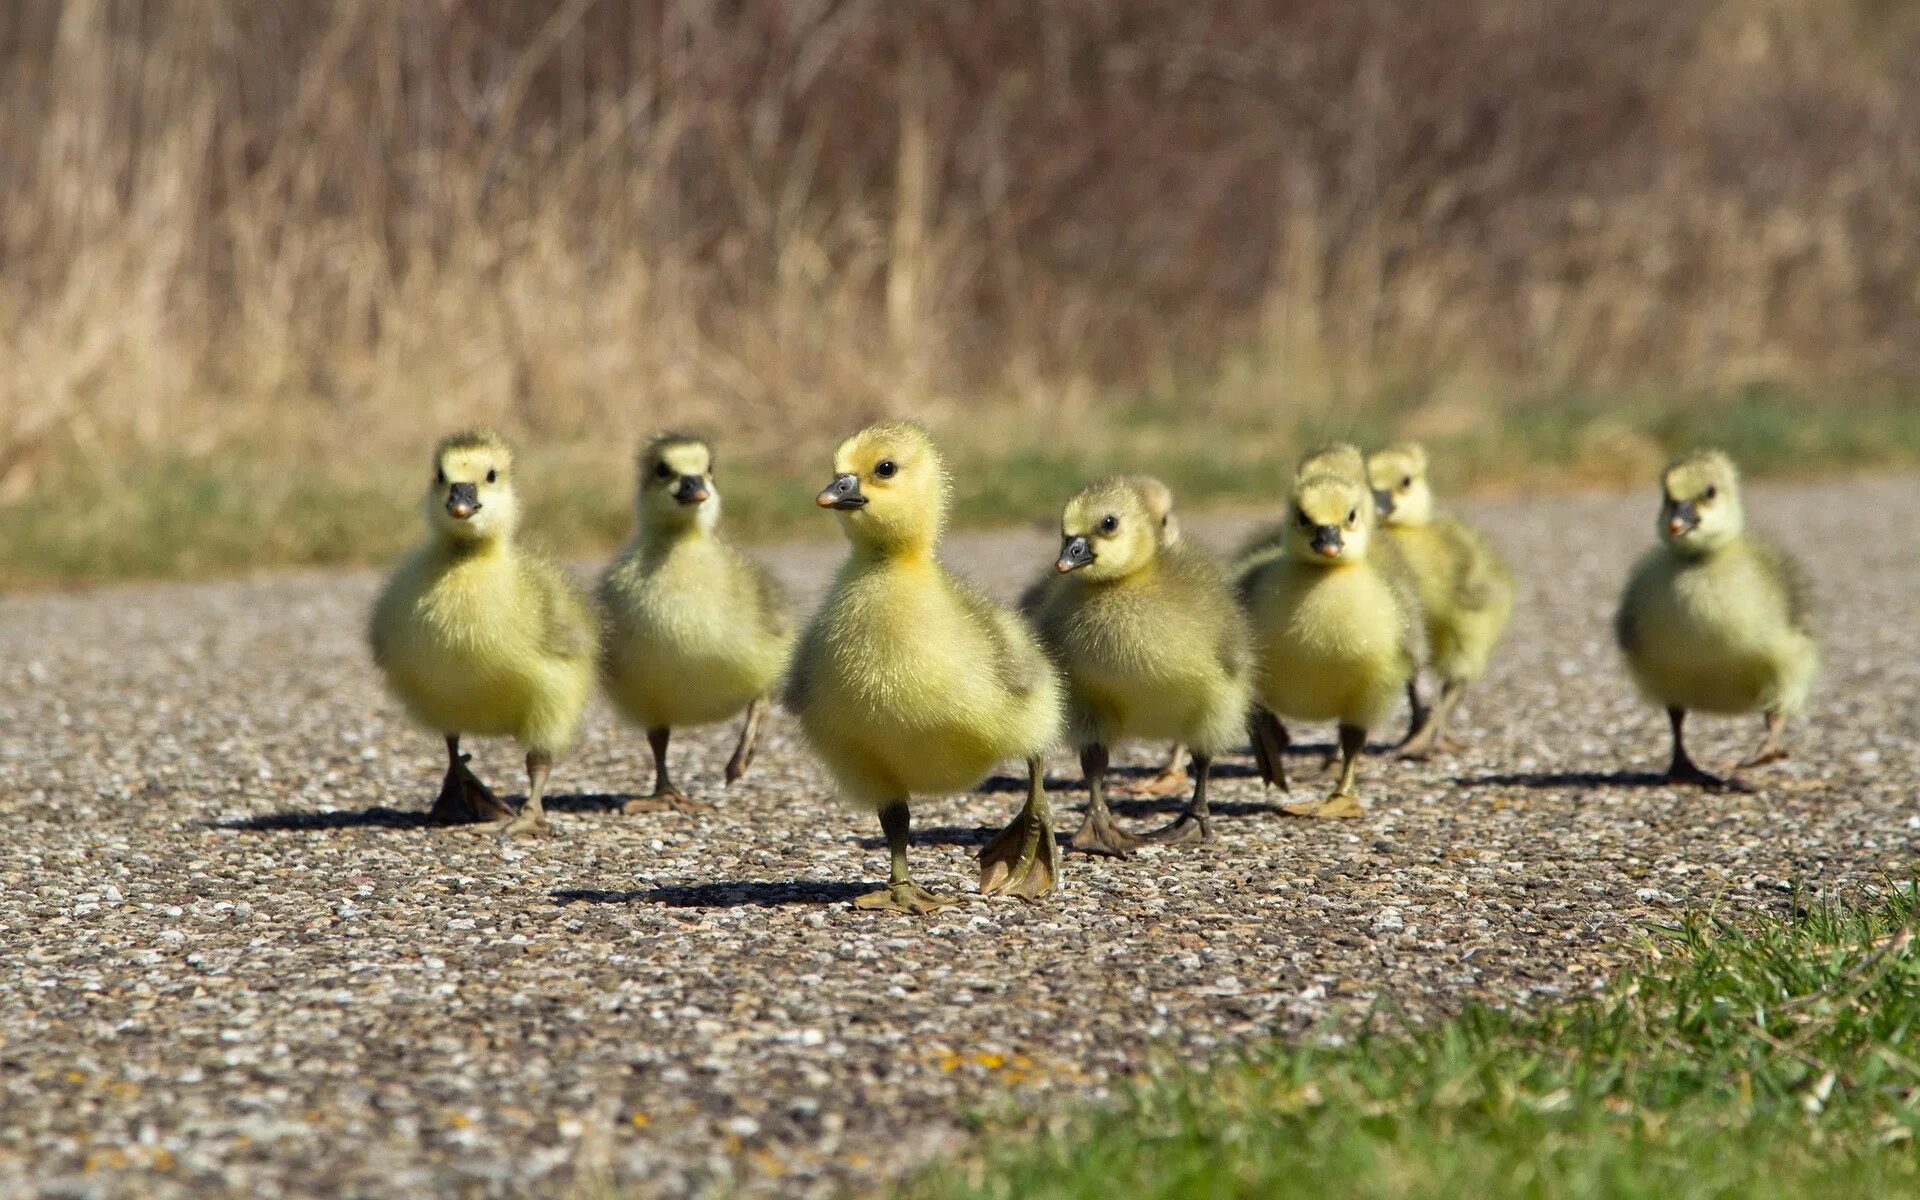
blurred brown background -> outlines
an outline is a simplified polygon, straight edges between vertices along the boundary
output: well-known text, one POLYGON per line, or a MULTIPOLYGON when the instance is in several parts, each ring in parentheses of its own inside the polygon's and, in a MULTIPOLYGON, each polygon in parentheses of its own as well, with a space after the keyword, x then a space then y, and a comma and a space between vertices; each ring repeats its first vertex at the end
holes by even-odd
MULTIPOLYGON (((1770 386, 1813 408, 1897 392, 1920 371, 1920 6, 1891 0, 1082 0, 505 3, 501 0, 15 0, 0 10, 0 301, 0 498, 41 534, 74 542, 68 574, 116 531, 98 523, 62 535, 62 505, 158 465, 200 481, 171 517, 121 516, 159 539, 221 508, 274 503, 273 479, 345 497, 381 463, 409 488, 426 446, 447 427, 489 420, 613 489, 583 528, 618 525, 630 443, 661 424, 706 427, 744 458, 779 465, 880 412, 914 412, 1002 453, 1023 443, 1125 447, 1115 422, 1201 443, 1228 430, 1286 453, 1305 420, 1364 408, 1388 428, 1445 438, 1521 408, 1536 422, 1569 398, 1662 397, 1649 412, 1770 386)), ((214 559, 357 557, 352 539, 279 545, 255 527, 214 559)), ((368 480, 383 512, 398 483, 368 480)))

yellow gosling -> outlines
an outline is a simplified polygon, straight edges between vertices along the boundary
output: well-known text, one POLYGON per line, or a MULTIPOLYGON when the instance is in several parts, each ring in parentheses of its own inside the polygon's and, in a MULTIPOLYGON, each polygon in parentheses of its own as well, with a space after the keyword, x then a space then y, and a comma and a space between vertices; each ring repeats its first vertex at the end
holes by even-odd
POLYGON ((740 778, 749 766, 771 689, 785 668, 794 636, 788 599, 766 571, 719 535, 720 495, 714 481, 712 449, 701 440, 676 433, 655 437, 638 456, 637 533, 605 573, 599 592, 602 626, 601 673, 606 693, 619 713, 647 733, 655 764, 654 792, 625 804, 628 813, 669 808, 684 812, 698 807, 670 779, 668 749, 673 728, 716 723, 745 712, 739 740, 724 773, 728 785, 740 778))
POLYGON ((1117 828, 1104 798, 1104 782, 1110 746, 1128 737, 1177 738, 1192 748, 1194 791, 1187 809, 1176 821, 1148 837, 1163 842, 1204 841, 1212 837, 1206 790, 1212 758, 1234 745, 1244 731, 1252 691, 1250 632, 1226 574, 1207 554, 1183 543, 1166 544, 1153 499, 1137 480, 1115 479, 1093 484, 1069 500, 1062 518, 1062 549, 1055 568, 1064 578, 1050 591, 1037 619, 1041 635, 1066 673, 1070 738, 1079 751, 1089 793, 1087 817, 1071 844, 1085 851, 1120 856, 1142 840, 1117 828))
POLYGON ((1372 558, 1376 518, 1368 488, 1350 476, 1311 474, 1294 485, 1287 542, 1279 553, 1254 567, 1242 580, 1242 593, 1253 623, 1257 657, 1256 694, 1263 710, 1254 720, 1255 752, 1265 776, 1286 786, 1278 755, 1285 749, 1285 732, 1267 714, 1312 721, 1337 721, 1341 772, 1333 793, 1322 801, 1284 806, 1294 816, 1349 817, 1365 813, 1354 786, 1357 761, 1368 733, 1398 698, 1415 666, 1411 607, 1405 594, 1372 558))
POLYGON ((1779 740, 1786 718, 1803 708, 1820 664, 1805 576, 1789 556, 1746 531, 1738 473, 1731 459, 1717 451, 1700 451, 1678 459, 1663 471, 1658 545, 1641 559, 1629 579, 1616 618, 1616 638, 1641 693, 1668 711, 1673 754, 1664 780, 1721 788, 1729 783, 1696 766, 1684 747, 1683 724, 1690 709, 1723 714, 1763 713, 1766 733, 1758 750, 1734 770, 1764 765, 1788 756, 1779 740))
POLYGON ((975 786, 1002 758, 1024 759, 1029 773, 1028 797, 1019 815, 981 851, 980 891, 1034 897, 1053 890, 1059 872, 1043 786, 1043 755, 1061 739, 1062 691, 1054 667, 1026 622, 949 573, 935 558, 948 504, 948 470, 929 433, 914 422, 884 422, 865 429, 840 444, 833 458, 834 477, 816 502, 838 513, 852 551, 799 643, 784 699, 848 802, 876 809, 891 852, 888 885, 856 901, 861 907, 922 914, 954 902, 917 885, 907 863, 912 796, 959 793, 975 786))
POLYGON ((1384 543, 1392 546, 1404 560, 1418 596, 1426 634, 1427 662, 1441 682, 1441 694, 1429 708, 1421 704, 1416 677, 1409 680, 1407 693, 1412 716, 1408 735, 1399 750, 1404 758, 1424 758, 1447 743, 1446 726, 1467 686, 1482 677, 1511 616, 1514 594, 1513 580, 1506 566, 1479 533, 1450 514, 1436 513, 1425 449, 1416 443, 1400 443, 1373 454, 1367 464, 1378 510, 1384 522, 1384 543))
MULTIPOLYGON (((1146 474, 1131 474, 1121 478, 1137 488, 1162 545, 1171 546, 1181 542, 1181 528, 1174 509, 1171 489, 1159 478, 1146 474)), ((1170 745, 1164 762, 1156 773, 1127 789, 1130 794, 1142 796, 1167 796, 1185 790, 1189 781, 1183 762, 1184 746, 1176 742, 1170 745)), ((1020 594, 1019 610, 1030 617, 1037 616, 1050 591, 1060 580, 1059 572, 1049 569, 1020 594)))
POLYGON ((370 627, 372 653, 390 689, 417 721, 444 734, 450 763, 431 817, 445 823, 487 822, 505 835, 548 831, 542 800, 553 759, 574 742, 593 685, 595 632, 589 607, 556 566, 514 544, 519 513, 511 452, 490 430, 451 436, 437 448, 425 511, 430 537, 399 564, 374 605, 370 627), (462 734, 512 737, 526 749, 528 799, 517 815, 480 783, 458 745, 462 734))

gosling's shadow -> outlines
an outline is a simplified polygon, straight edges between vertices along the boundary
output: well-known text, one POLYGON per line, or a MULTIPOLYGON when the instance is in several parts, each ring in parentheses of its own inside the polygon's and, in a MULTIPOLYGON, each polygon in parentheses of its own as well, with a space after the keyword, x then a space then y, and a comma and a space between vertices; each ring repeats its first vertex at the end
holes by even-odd
POLYGON ((557 889, 549 893, 556 904, 563 906, 575 903, 652 904, 670 907, 725 908, 760 906, 820 905, 847 902, 873 889, 873 885, 854 882, 810 880, 723 882, 633 890, 557 889))
MULTIPOLYGON (((1124 799, 1109 797, 1109 807, 1116 816, 1139 817, 1174 814, 1184 811, 1189 799, 1186 795, 1160 798, 1156 797, 1124 799)), ((1277 814, 1281 811, 1277 803, 1259 802, 1219 801, 1210 799, 1208 807, 1211 815, 1229 817, 1277 814)))
MULTIPOLYGON (((997 828, 978 826, 931 826, 912 829, 911 844, 919 846, 957 846, 976 847, 984 845, 1001 831, 997 828)), ((864 837, 857 843, 864 849, 871 850, 887 848, 885 837, 864 837)))
MULTIPOLYGON (((465 829, 473 826, 443 823, 430 819, 427 808, 405 810, 376 806, 361 810, 309 811, 286 811, 208 823, 208 828, 252 832, 283 832, 378 828, 408 830, 425 829, 465 829)), ((618 812, 629 796, 587 793, 545 797, 545 807, 552 812, 577 813, 618 812)), ((517 810, 525 804, 524 794, 500 796, 503 802, 517 810)))
POLYGON ((1456 776, 1453 781, 1459 787, 1509 786, 1548 789, 1581 788, 1656 788, 1677 786, 1660 774, 1648 771, 1622 771, 1612 772, 1575 771, 1571 772, 1522 772, 1456 776))
POLYGON ((574 794, 545 797, 544 804, 548 811, 576 814, 620 813, 628 800, 636 798, 637 794, 578 793, 574 794))
POLYGON ((206 823, 209 829, 255 832, 281 832, 370 828, 409 829, 446 828, 430 818, 425 810, 400 810, 379 806, 362 810, 302 812, 288 811, 206 823))

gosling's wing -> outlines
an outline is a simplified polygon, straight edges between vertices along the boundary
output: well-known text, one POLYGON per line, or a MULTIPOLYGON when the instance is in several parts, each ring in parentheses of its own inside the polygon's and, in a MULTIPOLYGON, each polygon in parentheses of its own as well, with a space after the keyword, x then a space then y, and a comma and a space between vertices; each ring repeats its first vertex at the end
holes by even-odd
POLYGON ((1455 518, 1446 515, 1434 523, 1445 547, 1450 571, 1449 594, 1462 610, 1470 612, 1483 611, 1496 605, 1508 580, 1506 569, 1494 550, 1476 531, 1455 518))
POLYGON ((533 616, 542 652, 556 658, 571 660, 596 657, 599 646, 598 631, 590 607, 560 567, 540 557, 525 554, 520 561, 522 589, 533 609, 533 616))
POLYGON ((1024 621, 969 584, 949 574, 946 580, 968 619, 985 641, 996 678, 1011 696, 1024 697, 1042 684, 1053 669, 1051 661, 1024 621))
POLYGON ((793 609, 790 597, 771 572, 758 562, 742 553, 734 551, 735 560, 739 565, 742 578, 749 591, 756 620, 762 632, 772 639, 781 640, 790 637, 793 631, 793 609))
POLYGON ((1646 584, 1650 573, 1663 551, 1656 548, 1639 559, 1631 573, 1614 618, 1614 630, 1617 646, 1629 656, 1639 653, 1643 645, 1639 619, 1640 591, 1646 584))
POLYGON ((1755 539, 1755 552, 1767 576, 1778 591, 1789 625, 1801 634, 1812 634, 1815 616, 1815 607, 1809 576, 1797 559, 1787 552, 1762 540, 1755 539))
POLYGON ((1188 614, 1212 645, 1218 663, 1229 678, 1237 678, 1251 668, 1250 624, 1232 582, 1220 564, 1206 551, 1181 541, 1160 550, 1176 593, 1174 600, 1188 614))
POLYGON ((1283 522, 1275 522, 1257 528, 1244 540, 1231 556, 1231 560, 1238 564, 1250 564, 1253 560, 1283 547, 1287 536, 1287 528, 1283 522))

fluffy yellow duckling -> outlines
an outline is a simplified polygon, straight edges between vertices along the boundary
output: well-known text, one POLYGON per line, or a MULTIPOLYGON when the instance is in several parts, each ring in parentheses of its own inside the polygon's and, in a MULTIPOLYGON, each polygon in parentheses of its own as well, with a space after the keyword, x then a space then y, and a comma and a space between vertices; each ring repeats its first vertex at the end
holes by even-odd
POLYGON ((1421 705, 1416 678, 1408 680, 1408 700, 1413 714, 1409 734, 1399 750, 1403 757, 1424 758, 1445 741, 1445 726, 1466 687, 1482 676, 1511 616, 1514 588, 1508 569, 1480 534, 1450 514, 1436 514, 1425 449, 1416 443, 1400 443, 1374 453, 1367 464, 1378 510, 1384 522, 1384 544, 1391 545, 1405 562, 1418 597, 1426 631, 1427 661, 1441 681, 1441 694, 1430 708, 1421 705))
POLYGON ((929 433, 916 423, 892 421, 874 425, 845 440, 834 454, 834 478, 816 502, 837 512, 853 549, 801 640, 784 700, 848 801, 876 809, 891 852, 888 886, 856 901, 862 907, 922 914, 953 902, 914 883, 907 862, 912 795, 957 793, 975 785, 1003 758, 1018 757, 1028 764, 1029 793, 1020 815, 981 851, 981 892, 1035 897, 1053 889, 1059 868, 1043 783, 1043 755, 1059 740, 1062 722, 1061 688, 1053 666, 1025 621, 948 573, 935 557, 950 491, 946 466, 929 433))
POLYGON ((401 562, 375 604, 370 629, 372 652, 390 688, 416 720, 445 734, 450 764, 431 816, 448 823, 491 822, 507 835, 548 830, 542 801, 553 758, 574 741, 593 685, 595 636, 590 608, 557 567, 513 543, 519 514, 510 449, 496 434, 483 430, 454 435, 437 447, 426 507, 430 538, 401 562), (517 816, 478 780, 458 747, 461 734, 514 737, 525 748, 529 785, 526 803, 517 816))
MULTIPOLYGON (((1157 530, 1161 546, 1169 546, 1179 543, 1181 536, 1180 524, 1174 511, 1171 488, 1157 477, 1145 474, 1133 474, 1122 477, 1127 483, 1137 488, 1151 522, 1157 530)), ((1131 789, 1134 794, 1157 796, 1169 795, 1184 789, 1189 781, 1182 761, 1184 747, 1176 742, 1170 746, 1164 763, 1156 774, 1140 782, 1131 789)), ((1051 588, 1061 580, 1058 571, 1050 570, 1037 579, 1021 594, 1018 604, 1021 612, 1031 617, 1037 616, 1044 604, 1051 588)))
POLYGON ((695 808, 669 777, 668 748, 672 727, 716 723, 745 711, 740 739, 724 774, 729 785, 743 775, 750 763, 770 690, 785 667, 793 638, 789 601, 769 573, 718 535, 720 497, 713 479, 713 456, 708 444, 686 435, 664 434, 653 439, 639 454, 638 532, 604 575, 599 594, 602 618, 601 669, 606 692, 618 711, 647 733, 656 766, 654 794, 627 802, 627 812, 695 808))
POLYGON ((1259 563, 1242 578, 1242 594, 1253 623, 1257 657, 1256 694, 1264 711, 1254 719, 1255 749, 1264 774, 1285 786, 1278 757, 1285 744, 1285 733, 1266 714, 1309 720, 1336 720, 1342 767, 1335 791, 1323 801, 1284 806, 1292 814, 1327 818, 1363 815, 1353 782, 1369 727, 1381 719, 1401 693, 1415 666, 1411 607, 1405 592, 1372 558, 1376 517, 1369 488, 1351 476, 1314 473, 1295 483, 1288 538, 1281 551, 1259 563))
POLYGON ((1811 629, 1811 603, 1803 574, 1791 557, 1746 532, 1738 473, 1731 459, 1716 450, 1683 456, 1665 469, 1658 531, 1662 542, 1641 559, 1630 577, 1616 617, 1616 638, 1642 694, 1668 711, 1673 746, 1666 780, 1716 787, 1726 783, 1697 766, 1685 750, 1681 729, 1689 709, 1728 714, 1762 712, 1766 732, 1758 752, 1735 768, 1755 767, 1788 756, 1779 739, 1786 717, 1803 708, 1818 669, 1818 648, 1811 629))
POLYGON ((1071 843, 1081 850, 1122 856, 1141 840, 1116 828, 1103 793, 1109 746, 1126 737, 1176 737, 1192 748, 1195 790, 1184 814, 1150 837, 1163 842, 1211 839, 1206 792, 1212 758, 1235 744, 1245 729, 1252 688, 1249 628, 1226 575, 1205 553, 1181 543, 1166 544, 1151 496, 1136 480, 1114 479, 1093 484, 1069 500, 1062 518, 1063 547, 1055 568, 1066 577, 1050 590, 1037 619, 1041 635, 1066 673, 1070 737, 1078 749, 1089 792, 1088 816, 1071 843))

